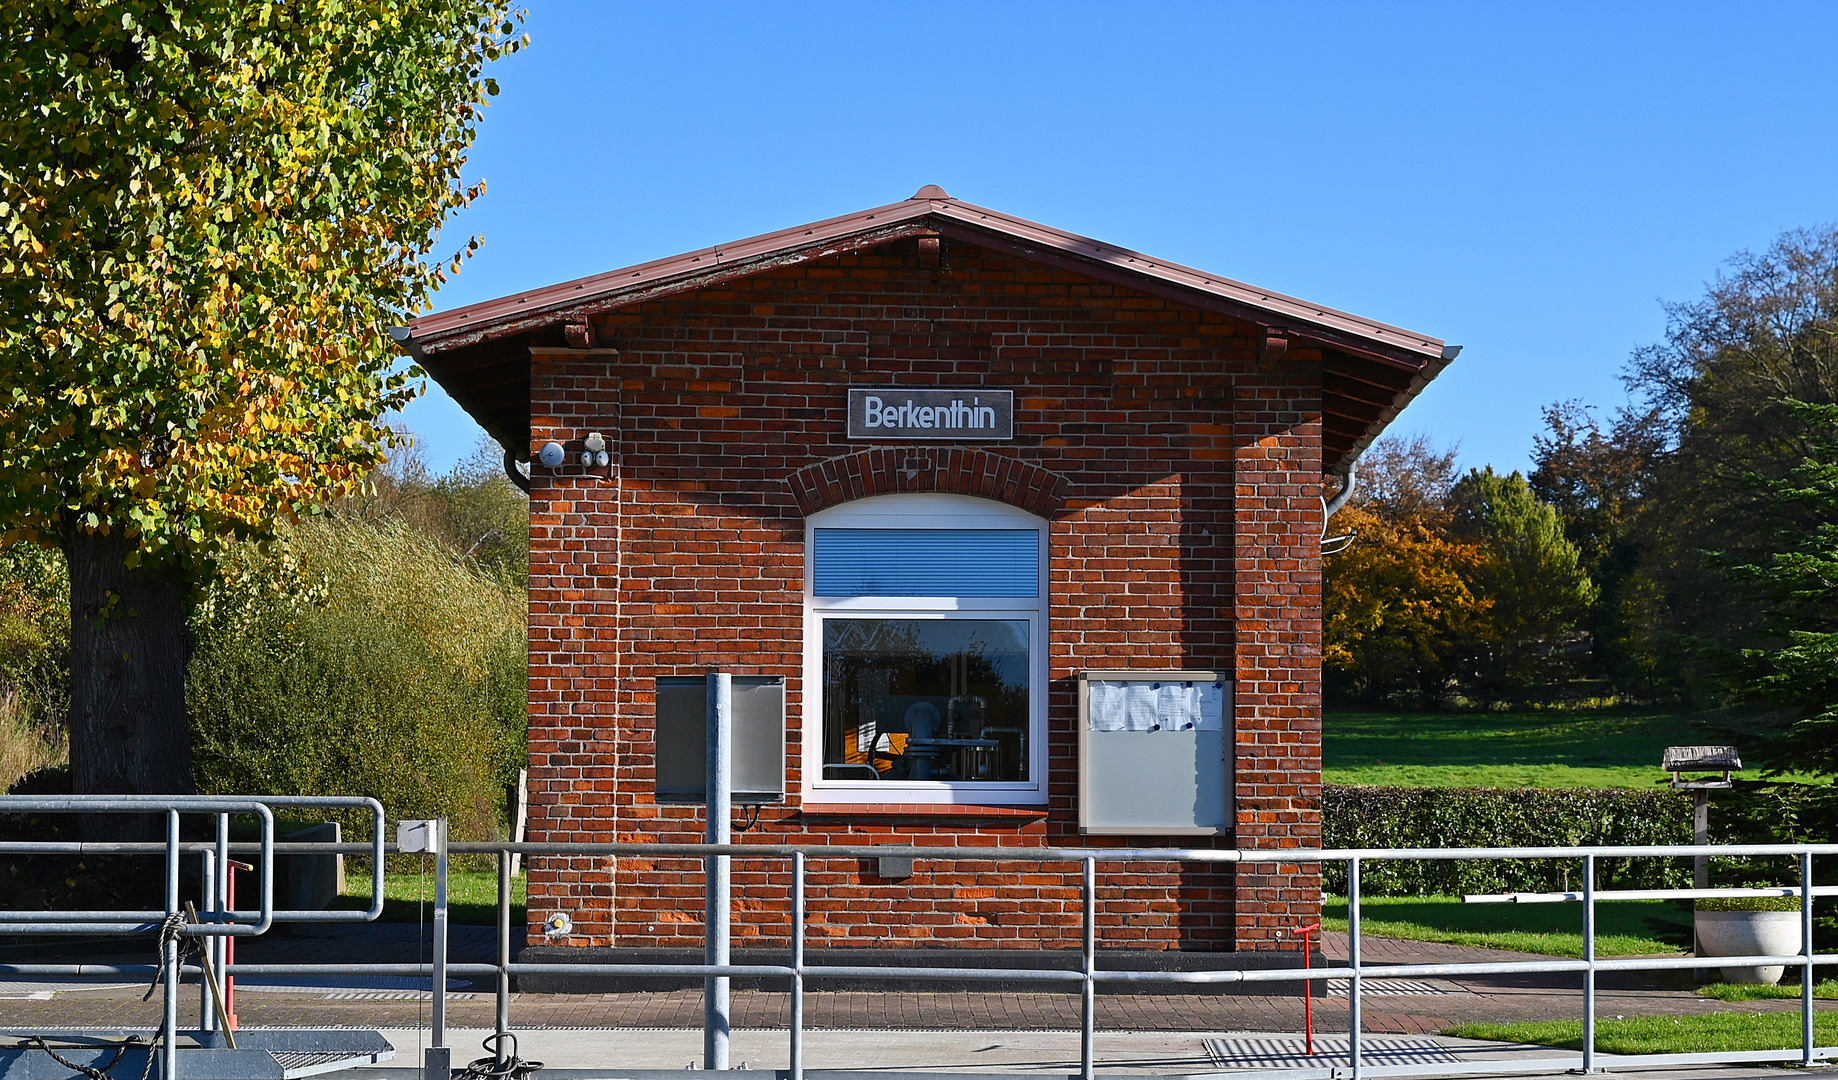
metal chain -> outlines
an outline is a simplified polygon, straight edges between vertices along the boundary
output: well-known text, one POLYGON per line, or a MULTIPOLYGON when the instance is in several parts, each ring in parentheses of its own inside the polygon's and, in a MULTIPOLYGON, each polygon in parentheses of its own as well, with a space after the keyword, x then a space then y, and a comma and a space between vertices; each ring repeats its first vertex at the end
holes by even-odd
POLYGON ((476 1059, 468 1064, 457 1076, 455 1080, 524 1080, 531 1074, 546 1067, 543 1061, 527 1061, 517 1056, 517 1040, 514 1034, 507 1031, 487 1036, 482 1043, 483 1048, 492 1052, 490 1056, 476 1059), (498 1045, 502 1039, 510 1042, 510 1049, 500 1066, 498 1058, 498 1045))

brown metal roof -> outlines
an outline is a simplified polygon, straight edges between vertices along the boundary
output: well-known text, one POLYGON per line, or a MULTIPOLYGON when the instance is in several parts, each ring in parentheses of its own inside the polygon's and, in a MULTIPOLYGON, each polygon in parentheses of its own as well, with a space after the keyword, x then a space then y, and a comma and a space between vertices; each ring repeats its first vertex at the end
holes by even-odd
POLYGON ((942 189, 928 185, 912 198, 888 205, 420 317, 411 323, 411 341, 429 354, 530 329, 586 309, 599 311, 705 286, 709 276, 726 277, 759 261, 777 261, 788 255, 819 257, 838 245, 860 236, 882 244, 889 238, 878 234, 929 218, 1003 236, 1078 260, 1110 267, 1135 277, 1213 296, 1262 315, 1258 322, 1360 342, 1417 359, 1443 359, 1443 340, 1195 269, 947 197, 942 189))
POLYGON ((831 255, 873 247, 911 235, 944 235, 1243 320, 1324 346, 1327 464, 1358 453, 1458 351, 1433 337, 1056 229, 949 197, 942 189, 929 185, 904 201, 420 317, 410 324, 402 342, 469 413, 504 444, 520 449, 528 444, 527 335, 551 330, 574 317, 604 312, 831 255), (527 392, 519 403, 508 394, 520 371, 527 392))

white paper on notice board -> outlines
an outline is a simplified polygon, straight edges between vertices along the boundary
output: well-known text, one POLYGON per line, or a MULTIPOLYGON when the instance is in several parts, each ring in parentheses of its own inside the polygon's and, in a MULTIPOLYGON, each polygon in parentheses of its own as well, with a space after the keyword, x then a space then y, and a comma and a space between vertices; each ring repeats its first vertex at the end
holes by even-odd
POLYGON ((1092 731, 1144 731, 1221 730, 1224 726, 1224 684, 1220 682, 1125 680, 1091 680, 1088 684, 1088 723, 1092 731))

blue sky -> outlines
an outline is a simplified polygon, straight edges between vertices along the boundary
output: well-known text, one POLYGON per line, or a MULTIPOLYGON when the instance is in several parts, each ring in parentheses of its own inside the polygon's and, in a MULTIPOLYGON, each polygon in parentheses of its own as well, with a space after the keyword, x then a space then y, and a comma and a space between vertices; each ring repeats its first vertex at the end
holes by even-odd
MULTIPOLYGON (((1663 300, 1690 300, 1733 252, 1765 247, 1780 230, 1838 220, 1838 80, 1832 77, 1838 5, 1826 4, 837 4, 622 4, 529 0, 530 49, 493 66, 502 88, 482 127, 469 170, 489 193, 449 226, 448 248, 477 232, 486 245, 437 299, 446 308, 904 198, 934 182, 956 197, 1445 338, 1466 351, 1391 428, 1460 446, 1463 464, 1525 468, 1543 404, 1575 397, 1610 409, 1625 399, 1618 375, 1630 351, 1663 335, 1663 300)), ((482 433, 433 385, 405 414, 434 469, 447 469, 482 433)))

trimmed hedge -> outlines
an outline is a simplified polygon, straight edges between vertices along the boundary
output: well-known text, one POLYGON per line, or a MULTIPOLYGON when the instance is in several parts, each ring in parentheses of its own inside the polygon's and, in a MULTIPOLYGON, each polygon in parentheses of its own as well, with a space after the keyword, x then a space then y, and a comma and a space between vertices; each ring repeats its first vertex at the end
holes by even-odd
MULTIPOLYGON (((1323 785, 1323 846, 1327 848, 1422 848, 1688 844, 1691 840, 1691 794, 1675 790, 1575 789, 1424 788, 1323 785)), ((1569 890, 1581 885, 1581 859, 1543 860, 1412 860, 1362 861, 1362 895, 1417 895, 1569 890)), ((1692 874, 1690 859, 1604 859, 1598 860, 1598 888, 1690 887, 1692 874)), ((1339 895, 1346 892, 1346 863, 1324 865, 1323 890, 1339 895)))

